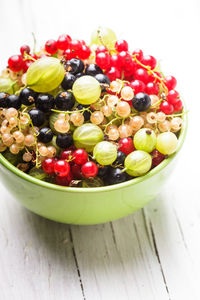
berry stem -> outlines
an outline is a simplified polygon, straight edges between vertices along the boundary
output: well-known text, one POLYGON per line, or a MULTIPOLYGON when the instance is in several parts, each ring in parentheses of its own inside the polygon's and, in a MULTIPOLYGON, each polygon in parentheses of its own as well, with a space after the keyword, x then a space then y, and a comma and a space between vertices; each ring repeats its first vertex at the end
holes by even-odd
POLYGON ((37 139, 37 134, 36 134, 34 126, 30 117, 28 113, 22 113, 27 116, 29 120, 29 122, 33 130, 33 134, 35 139, 35 143, 36 151, 35 149, 36 158, 35 162, 36 164, 36 168, 38 168, 42 165, 41 164, 39 161, 39 153, 37 139))
POLYGON ((166 115, 166 117, 176 117, 181 116, 188 113, 190 111, 188 110, 182 113, 176 114, 166 115))
POLYGON ((98 29, 97 32, 98 38, 101 44, 108 50, 109 54, 111 54, 111 52, 109 48, 104 44, 102 37, 100 33, 100 29, 98 29))
POLYGON ((19 96, 20 93, 26 86, 27 85, 23 86, 18 90, 15 92, 15 95, 19 96))
POLYGON ((161 99, 152 105, 151 104, 151 108, 153 108, 159 105, 163 100, 162 97, 161 99))
POLYGON ((37 60, 25 52, 24 55, 24 60, 26 61, 27 60, 31 60, 35 62, 37 60))
POLYGON ((30 33, 32 34, 33 40, 33 52, 34 54, 36 50, 36 46, 37 42, 36 39, 34 32, 30 33))
POLYGON ((166 94, 168 93, 168 89, 164 82, 165 81, 164 78, 160 78, 151 68, 150 66, 147 66, 141 63, 137 58, 137 54, 133 54, 135 55, 132 55, 134 61, 138 63, 138 64, 144 68, 150 73, 158 80, 159 80, 166 94))
POLYGON ((121 170, 122 173, 126 171, 128 169, 126 168, 125 168, 121 170))
POLYGON ((98 101, 98 104, 102 103, 106 104, 105 99, 109 97, 108 96, 107 94, 103 96, 103 98, 98 101))
POLYGON ((50 110, 57 113, 71 114, 75 112, 81 112, 81 113, 86 111, 90 111, 90 110, 89 106, 88 108, 84 108, 80 110, 68 111, 63 111, 52 109, 50 110))
POLYGON ((102 125, 106 127, 105 128, 104 130, 106 134, 107 127, 117 120, 122 119, 121 117, 117 117, 113 119, 111 121, 105 125, 102 125))

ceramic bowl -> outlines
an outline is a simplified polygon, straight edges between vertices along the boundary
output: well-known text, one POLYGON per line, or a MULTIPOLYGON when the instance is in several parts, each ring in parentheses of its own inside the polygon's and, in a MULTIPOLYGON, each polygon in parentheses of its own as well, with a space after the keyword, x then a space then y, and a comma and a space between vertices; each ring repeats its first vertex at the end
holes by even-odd
POLYGON ((7 189, 14 197, 18 201, 25 207, 35 213, 46 218, 63 223, 76 224, 95 224, 107 222, 126 216, 143 207, 158 195, 173 171, 180 150, 184 142, 187 128, 187 117, 185 113, 183 126, 180 133, 177 151, 159 165, 143 176, 116 185, 94 188, 86 188, 64 187, 42 181, 30 176, 16 168, 0 154, 0 171, 1 181, 7 189))

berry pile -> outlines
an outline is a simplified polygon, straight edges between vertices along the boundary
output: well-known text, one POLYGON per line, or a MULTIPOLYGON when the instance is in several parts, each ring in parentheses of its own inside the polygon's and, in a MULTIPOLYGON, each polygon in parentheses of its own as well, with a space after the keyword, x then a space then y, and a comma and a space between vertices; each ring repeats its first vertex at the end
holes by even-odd
POLYGON ((20 49, 20 55, 13 55, 8 60, 8 66, 2 73, 0 80, 0 152, 13 164, 21 170, 39 179, 64 186, 95 187, 120 183, 145 174, 175 152, 178 144, 178 136, 183 124, 182 113, 183 106, 179 93, 175 90, 177 83, 176 78, 172 76, 164 76, 157 64, 156 59, 150 55, 144 55, 141 49, 130 51, 127 41, 117 39, 114 32, 105 28, 96 30, 93 34, 90 48, 83 40, 73 40, 69 35, 63 34, 59 36, 57 41, 52 39, 48 40, 39 52, 32 51, 28 45, 23 45, 20 49))

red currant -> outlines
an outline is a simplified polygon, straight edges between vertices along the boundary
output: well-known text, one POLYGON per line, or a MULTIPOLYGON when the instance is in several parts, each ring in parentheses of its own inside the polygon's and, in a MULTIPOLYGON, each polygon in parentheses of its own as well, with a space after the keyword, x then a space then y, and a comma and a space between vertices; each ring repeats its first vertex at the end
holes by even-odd
POLYGON ((72 155, 73 151, 71 150, 66 150, 62 151, 60 155, 60 159, 69 161, 70 160, 72 159, 72 155))
POLYGON ((135 73, 137 69, 138 71, 138 69, 142 67, 137 63, 138 62, 133 61, 133 69, 135 73))
POLYGON ((114 54, 112 55, 111 55, 110 59, 110 63, 111 67, 115 67, 119 69, 120 69, 119 60, 119 56, 115 54, 114 54))
POLYGON ((23 68, 24 63, 21 55, 15 55, 11 56, 8 60, 8 65, 10 69, 14 72, 18 72, 22 70, 23 68))
POLYGON ((123 152, 127 155, 132 152, 134 151, 134 146, 132 138, 128 137, 129 138, 123 138, 119 140, 119 146, 118 150, 122 151, 123 152))
POLYGON ((68 175, 70 170, 70 166, 69 163, 64 160, 59 160, 55 162, 54 167, 54 172, 57 176, 64 177, 68 175))
POLYGON ((143 65, 150 66, 152 70, 153 69, 155 68, 157 63, 156 59, 152 56, 150 55, 146 55, 148 56, 143 56, 142 60, 141 58, 141 62, 143 65))
POLYGON ((96 54, 96 62, 99 67, 104 70, 107 70, 110 66, 110 54, 105 52, 98 52, 100 53, 96 54))
POLYGON ((74 176, 71 171, 70 171, 68 175, 67 174, 66 178, 69 183, 74 179, 74 176))
POLYGON ((23 67, 23 71, 26 72, 27 72, 27 71, 30 66, 34 61, 30 60, 25 60, 27 61, 24 61, 23 67))
POLYGON ((49 40, 45 43, 45 49, 48 53, 52 55, 56 53, 57 51, 57 42, 55 40, 51 39, 49 40))
POLYGON ((148 84, 147 82, 146 89, 146 93, 150 95, 158 95, 159 91, 159 87, 156 83, 150 82, 148 84))
POLYGON ((137 49, 133 51, 132 55, 137 55, 136 58, 140 61, 142 59, 143 55, 143 51, 141 49, 137 49))
POLYGON ((124 69, 127 73, 132 74, 135 72, 135 64, 132 60, 132 59, 127 63, 125 64, 124 69))
POLYGON ((130 82, 131 81, 134 79, 133 74, 133 70, 128 71, 124 70, 124 79, 130 82))
POLYGON ((177 112, 182 110, 183 106, 182 101, 180 100, 173 105, 174 107, 174 111, 176 111, 177 112))
POLYGON ((74 178, 73 174, 70 172, 69 173, 66 177, 65 175, 65 177, 55 176, 55 180, 56 184, 63 186, 69 186, 70 183, 74 178))
POLYGON ((63 54, 66 60, 69 60, 76 57, 76 53, 72 50, 70 49, 66 49, 68 50, 65 50, 63 54))
MULTIPOLYGON (((159 79, 156 78, 154 74, 149 74, 149 77, 148 82, 160 83, 159 79)), ((162 75, 158 72, 154 72, 158 77, 162 78, 162 75)))
POLYGON ((44 172, 50 175, 54 174, 54 167, 56 160, 53 158, 46 158, 42 163, 42 168, 44 172))
POLYGON ((81 44, 86 46, 86 42, 83 40, 79 40, 81 44))
POLYGON ((113 81, 117 79, 117 78, 121 78, 121 72, 116 67, 112 67, 107 71, 106 71, 105 75, 107 75, 109 77, 110 81, 113 81))
POLYGON ((120 40, 116 41, 115 45, 115 49, 119 52, 126 51, 128 51, 128 45, 127 41, 123 40, 120 40))
POLYGON ((120 52, 118 56, 119 56, 119 64, 121 68, 123 68, 127 67, 130 62, 132 61, 132 57, 131 56, 128 52, 124 51, 120 52))
POLYGON ((87 162, 88 158, 88 156, 87 152, 83 149, 78 149, 73 152, 73 156, 74 160, 73 160, 76 164, 81 165, 82 165, 87 162))
POLYGON ((96 54, 97 54, 101 52, 104 52, 102 53, 108 52, 108 50, 104 45, 100 45, 97 47, 96 54))
POLYGON ((145 90, 145 85, 142 81, 138 80, 133 80, 135 81, 131 81, 130 84, 131 88, 134 90, 134 94, 141 93, 139 92, 144 92, 145 90))
POLYGON ((76 56, 79 56, 80 52, 81 54, 82 45, 80 41, 78 40, 72 40, 71 39, 70 44, 69 46, 71 50, 75 52, 76 56))
POLYGON ((82 175, 86 178, 95 177, 97 175, 98 171, 98 167, 94 162, 90 161, 86 162, 86 163, 82 165, 81 169, 82 175))
POLYGON ((84 60, 89 58, 91 53, 91 51, 89 47, 85 45, 82 45, 81 48, 79 55, 79 58, 84 60))
POLYGON ((147 83, 149 81, 149 77, 148 73, 145 69, 141 68, 140 68, 136 70, 134 75, 135 79, 139 80, 145 83, 147 83))
POLYGON ((155 149, 151 152, 152 160, 152 167, 154 167, 158 165, 165 159, 165 155, 161 154, 157 149, 155 149))
POLYGON ((170 90, 168 93, 167 98, 168 102, 173 105, 177 102, 179 101, 179 93, 175 90, 170 90))
POLYGON ((63 34, 59 36, 57 42, 57 48, 61 50, 65 50, 69 48, 69 44, 71 41, 72 40, 70 36, 65 34, 63 34))
POLYGON ((30 52, 30 47, 27 45, 22 45, 20 48, 20 52, 22 56, 25 54, 29 54, 30 52))
POLYGON ((164 100, 163 102, 162 100, 160 107, 161 111, 167 115, 169 115, 173 113, 174 109, 173 105, 169 103, 170 102, 164 100))
POLYGON ((176 85, 177 85, 177 81, 175 77, 173 76, 166 76, 165 79, 166 83, 165 81, 165 84, 167 87, 169 91, 175 89, 176 85))
POLYGON ((76 164, 72 164, 71 169, 71 171, 75 179, 80 179, 82 177, 81 172, 81 166, 76 164))
POLYGON ((36 60, 39 58, 36 54, 32 53, 34 54, 30 54, 31 57, 36 60))

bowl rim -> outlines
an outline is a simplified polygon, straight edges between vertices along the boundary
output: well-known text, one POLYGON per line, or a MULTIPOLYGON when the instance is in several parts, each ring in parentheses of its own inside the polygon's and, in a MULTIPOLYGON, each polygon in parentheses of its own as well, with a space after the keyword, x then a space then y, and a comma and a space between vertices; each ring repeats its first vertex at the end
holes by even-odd
POLYGON ((139 177, 134 178, 125 182, 108 186, 90 188, 76 187, 69 187, 61 186, 51 183, 49 183, 33 177, 21 171, 13 165, 0 153, 0 162, 3 166, 16 175, 29 182, 49 189, 65 192, 76 193, 86 193, 107 192, 119 189, 128 187, 139 183, 145 180, 150 178, 163 169, 175 158, 182 147, 186 135, 188 124, 188 120, 187 111, 184 103, 183 113, 184 113, 182 117, 183 121, 183 125, 180 132, 178 140, 178 144, 176 152, 167 158, 163 160, 160 164, 144 175, 139 177))

